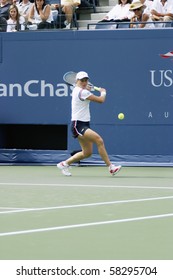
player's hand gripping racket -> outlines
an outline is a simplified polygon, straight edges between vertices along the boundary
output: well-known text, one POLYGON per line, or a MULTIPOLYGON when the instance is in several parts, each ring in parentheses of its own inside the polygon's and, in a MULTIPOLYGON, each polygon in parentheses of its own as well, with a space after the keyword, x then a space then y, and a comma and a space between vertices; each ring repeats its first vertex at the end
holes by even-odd
MULTIPOLYGON (((65 73, 63 77, 63 79, 66 83, 70 85, 75 86, 76 82, 76 77, 77 73, 72 71, 68 71, 70 72, 65 73)), ((100 91, 100 87, 97 87, 92 84, 89 82, 88 81, 88 85, 92 88, 90 89, 93 90, 100 91)))

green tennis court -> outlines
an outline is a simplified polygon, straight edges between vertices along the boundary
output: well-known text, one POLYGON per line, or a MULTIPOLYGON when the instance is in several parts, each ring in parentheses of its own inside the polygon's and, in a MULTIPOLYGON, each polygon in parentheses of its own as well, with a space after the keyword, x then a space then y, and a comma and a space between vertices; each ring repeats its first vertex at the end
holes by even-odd
POLYGON ((173 259, 173 169, 169 167, 125 167, 114 177, 110 176, 106 167, 72 167, 72 177, 64 177, 55 166, 0 166, 0 260, 32 259, 49 260, 67 260, 86 259, 90 260, 125 259, 134 260, 132 259, 164 260, 173 259))

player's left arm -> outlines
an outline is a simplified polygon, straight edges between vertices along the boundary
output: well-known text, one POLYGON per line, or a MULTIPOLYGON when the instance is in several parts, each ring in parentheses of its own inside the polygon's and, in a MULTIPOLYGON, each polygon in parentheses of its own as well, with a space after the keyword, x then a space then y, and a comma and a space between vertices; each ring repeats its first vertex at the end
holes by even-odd
POLYGON ((106 90, 104 88, 100 88, 99 92, 100 90, 100 96, 95 96, 97 95, 92 94, 87 97, 87 101, 88 100, 99 103, 103 103, 105 101, 106 97, 106 90))

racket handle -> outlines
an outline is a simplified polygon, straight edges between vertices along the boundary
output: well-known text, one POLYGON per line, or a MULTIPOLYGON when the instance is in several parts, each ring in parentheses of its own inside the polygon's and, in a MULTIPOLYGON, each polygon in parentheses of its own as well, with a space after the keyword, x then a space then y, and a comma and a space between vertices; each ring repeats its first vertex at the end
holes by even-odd
POLYGON ((100 87, 98 87, 94 86, 94 90, 99 91, 100 91, 100 87))

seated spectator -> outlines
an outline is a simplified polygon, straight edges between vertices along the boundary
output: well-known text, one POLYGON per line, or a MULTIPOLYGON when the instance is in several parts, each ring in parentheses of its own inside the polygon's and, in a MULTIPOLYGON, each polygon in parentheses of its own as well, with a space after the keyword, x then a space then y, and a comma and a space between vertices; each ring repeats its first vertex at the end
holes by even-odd
POLYGON ((130 8, 129 10, 134 12, 135 15, 134 16, 131 20, 130 28, 155 28, 155 26, 149 14, 145 13, 146 6, 141 3, 141 1, 135 1, 137 2, 133 2, 130 6, 130 8), (136 23, 138 24, 135 24, 136 23))
POLYGON ((129 12, 130 3, 131 5, 131 0, 118 0, 118 4, 115 5, 106 15, 100 22, 125 22, 130 21, 130 20, 134 15, 134 13, 130 11, 129 12))
POLYGON ((37 26, 38 29, 47 29, 52 28, 52 23, 53 19, 51 11, 50 5, 45 3, 45 0, 35 0, 34 3, 31 8, 29 12, 28 20, 28 24, 37 26))
POLYGON ((7 21, 7 32, 15 32, 21 30, 25 30, 25 21, 24 17, 20 16, 18 9, 16 5, 11 5, 9 9, 9 19, 7 21))
POLYGON ((6 32, 7 28, 7 21, 4 17, 0 17, 0 32, 6 32))
MULTIPOLYGON (((172 22, 173 20, 173 3, 169 2, 171 1, 163 0, 154 0, 151 12, 152 16, 152 19, 155 21, 172 22)), ((168 24, 165 23, 161 24, 156 25, 162 27, 166 26, 170 26, 172 24, 168 24)))
POLYGON ((81 1, 82 0, 62 0, 61 3, 61 4, 56 3, 52 4, 51 5, 51 9, 53 10, 57 9, 56 10, 60 12, 59 15, 60 17, 62 12, 63 15, 64 13, 66 19, 64 23, 65 23, 65 27, 66 29, 70 29, 71 27, 72 20, 75 9, 80 5, 81 1), (61 12, 60 10, 61 8, 61 12))
POLYGON ((22 0, 21 2, 16 4, 17 7, 21 16, 23 16, 25 18, 25 22, 29 21, 28 20, 29 12, 32 6, 32 3, 28 0, 22 0))
POLYGON ((8 0, 1 0, 0 7, 0 17, 4 17, 7 21, 9 17, 9 9, 10 5, 8 0))
MULTIPOLYGON (((144 14, 146 14, 150 15, 151 14, 152 4, 153 6, 153 1, 151 0, 140 0, 140 1, 144 6, 145 4, 146 9, 145 7, 144 14)), ((133 0, 132 3, 139 2, 139 0, 133 0)))

